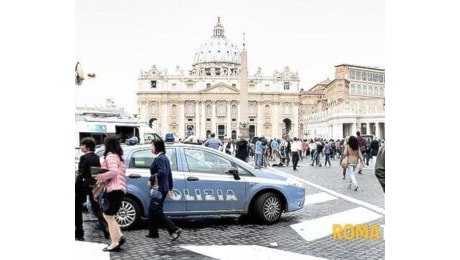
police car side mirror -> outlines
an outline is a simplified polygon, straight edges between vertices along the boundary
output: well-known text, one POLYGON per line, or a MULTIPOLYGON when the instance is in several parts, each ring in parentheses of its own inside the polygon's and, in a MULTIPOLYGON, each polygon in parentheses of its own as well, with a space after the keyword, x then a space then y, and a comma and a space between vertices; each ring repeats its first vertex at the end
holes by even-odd
POLYGON ((229 174, 233 175, 235 180, 240 180, 240 178, 238 174, 238 170, 237 168, 232 166, 233 167, 231 167, 225 172, 228 174, 229 174))

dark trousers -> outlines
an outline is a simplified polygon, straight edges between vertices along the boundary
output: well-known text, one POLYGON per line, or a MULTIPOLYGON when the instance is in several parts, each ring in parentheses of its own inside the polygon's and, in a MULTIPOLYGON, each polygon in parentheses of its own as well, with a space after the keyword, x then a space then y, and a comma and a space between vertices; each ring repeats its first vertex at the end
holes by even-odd
POLYGON ((155 237, 159 237, 158 229, 160 226, 165 227, 170 235, 175 232, 178 228, 174 223, 174 222, 170 220, 168 216, 165 215, 163 211, 164 201, 169 192, 165 191, 161 191, 163 196, 160 203, 157 205, 155 205, 152 200, 149 207, 148 222, 149 236, 155 237))
POLYGON ((331 154, 325 154, 325 167, 329 161, 329 166, 331 166, 331 164, 330 160, 331 154))
POLYGON ((94 214, 97 218, 101 228, 103 231, 106 237, 108 233, 108 226, 106 221, 103 216, 102 210, 100 208, 99 204, 95 201, 90 187, 76 187, 75 200, 75 236, 79 238, 84 238, 83 223, 83 204, 86 200, 87 195, 89 195, 92 210, 94 214))
POLYGON ((299 159, 299 155, 298 152, 292 152, 292 158, 293 166, 293 170, 296 170, 299 159))

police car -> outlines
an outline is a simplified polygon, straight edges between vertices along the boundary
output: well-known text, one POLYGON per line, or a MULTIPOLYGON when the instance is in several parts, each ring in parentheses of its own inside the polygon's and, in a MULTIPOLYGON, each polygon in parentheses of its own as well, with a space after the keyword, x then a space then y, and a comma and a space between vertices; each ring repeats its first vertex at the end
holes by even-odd
MULTIPOLYGON (((234 157, 208 147, 186 144, 166 144, 166 154, 170 161, 173 178, 173 197, 168 197, 165 201, 164 210, 167 215, 174 216, 233 215, 248 215, 257 219, 266 224, 276 223, 280 219, 282 212, 292 212, 303 208, 305 197, 305 188, 303 184, 267 169, 256 169, 251 165, 234 157)), ((150 173, 150 166, 154 160, 154 156, 151 151, 151 145, 137 145, 133 146, 123 146, 124 156, 126 167, 127 193, 116 216, 116 220, 123 229, 128 229, 137 224, 142 217, 147 217, 150 199, 147 183, 150 173)), ((103 148, 96 151, 98 155, 103 155, 103 148)))

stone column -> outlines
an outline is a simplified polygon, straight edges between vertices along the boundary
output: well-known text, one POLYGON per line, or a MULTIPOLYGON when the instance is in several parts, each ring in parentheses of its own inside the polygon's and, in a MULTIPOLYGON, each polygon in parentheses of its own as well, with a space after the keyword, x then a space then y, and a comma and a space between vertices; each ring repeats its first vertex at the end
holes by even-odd
POLYGON ((212 110, 211 127, 211 132, 216 133, 216 137, 217 137, 217 133, 216 124, 217 120, 216 119, 216 102, 214 99, 212 102, 212 110))
POLYGON ((257 130, 257 136, 260 137, 264 135, 263 120, 264 115, 263 112, 263 105, 261 102, 257 102, 257 127, 256 132, 257 130))
POLYGON ((381 138, 380 134, 381 136, 380 130, 380 126, 379 122, 375 122, 376 126, 376 132, 375 137, 376 135, 377 139, 380 139, 381 138))
POLYGON ((161 119, 160 135, 162 138, 166 138, 165 137, 166 132, 168 132, 169 124, 169 117, 167 116, 163 116, 168 114, 168 102, 166 101, 161 101, 160 103, 161 105, 160 109, 163 111, 160 111, 161 119))
POLYGON ((280 126, 278 125, 280 125, 278 113, 279 113, 279 102, 275 101, 276 102, 273 102, 271 113, 272 114, 271 119, 272 117, 272 136, 278 138, 276 139, 281 138, 279 130, 280 126))
POLYGON ((202 141, 206 140, 207 136, 206 135, 206 127, 205 129, 206 123, 206 106, 205 101, 201 101, 201 123, 200 130, 201 134, 199 138, 203 140, 202 141))
POLYGON ((366 124, 366 134, 369 135, 371 133, 370 124, 368 121, 366 124))
POLYGON ((181 138, 184 139, 185 137, 185 101, 180 101, 179 106, 179 126, 177 135, 181 138))
POLYGON ((231 121, 232 123, 231 118, 231 102, 229 101, 226 102, 227 115, 226 118, 227 116, 227 121, 226 134, 228 138, 231 138, 231 121))
POLYGON ((201 123, 200 118, 201 120, 200 114, 201 116, 200 110, 199 101, 195 101, 195 109, 194 113, 195 115, 194 119, 195 127, 195 135, 199 138, 201 135, 201 123))
POLYGON ((352 127, 350 135, 352 135, 356 136, 357 126, 356 120, 352 123, 352 127))
POLYGON ((150 115, 149 110, 148 112, 149 106, 149 102, 145 101, 141 101, 140 103, 140 107, 141 119, 148 122, 150 115))
POLYGON ((301 122, 299 121, 298 106, 296 102, 293 102, 292 110, 290 111, 293 111, 293 119, 294 123, 291 122, 291 124, 292 136, 295 137, 302 138, 302 135, 298 132, 303 130, 298 128, 301 126, 301 122))

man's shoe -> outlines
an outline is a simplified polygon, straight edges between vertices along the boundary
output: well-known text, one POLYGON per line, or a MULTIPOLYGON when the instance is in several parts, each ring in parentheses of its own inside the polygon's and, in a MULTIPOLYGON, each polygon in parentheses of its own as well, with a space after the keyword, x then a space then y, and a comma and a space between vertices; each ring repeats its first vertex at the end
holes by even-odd
POLYGON ((147 234, 146 237, 149 238, 159 238, 159 235, 155 235, 147 234))

